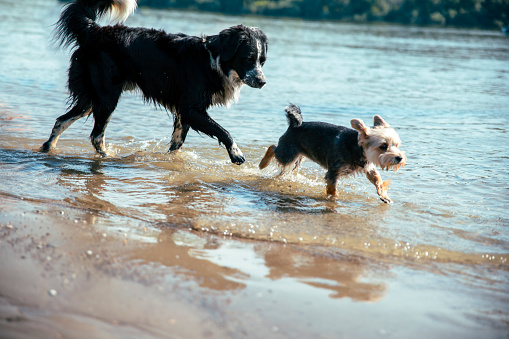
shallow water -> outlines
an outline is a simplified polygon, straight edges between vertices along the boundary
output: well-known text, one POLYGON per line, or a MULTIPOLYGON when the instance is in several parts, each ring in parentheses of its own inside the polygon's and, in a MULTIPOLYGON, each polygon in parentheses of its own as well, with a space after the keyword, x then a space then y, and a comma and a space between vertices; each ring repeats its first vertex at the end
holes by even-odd
MULTIPOLYGON (((336 264, 335 256, 347 254, 393 266, 397 275, 410 275, 408 268, 436 272, 426 277, 430 284, 439 284, 445 271, 451 281, 473 286, 471 291, 491 291, 489 299, 500 300, 496 307, 507 327, 507 275, 509 252, 509 199, 507 138, 509 130, 509 39, 495 31, 319 22, 142 9, 126 21, 126 25, 152 27, 195 35, 214 34, 228 26, 241 23, 262 28, 270 40, 268 60, 264 69, 268 84, 261 90, 243 88, 239 102, 230 108, 213 108, 209 114, 232 134, 248 160, 241 166, 232 165, 224 148, 214 140, 191 131, 181 153, 167 154, 173 123, 164 110, 143 104, 139 93, 125 93, 109 125, 106 136, 110 158, 97 157, 88 139, 94 119, 81 119, 63 134, 55 151, 48 155, 36 151, 48 137, 55 119, 66 110, 66 75, 69 53, 50 47, 51 27, 59 15, 61 5, 55 1, 34 1, 32 12, 21 2, 10 0, 0 2, 0 169, 0 196, 52 204, 93 212, 92 224, 114 231, 118 229, 136 239, 150 243, 170 229, 174 242, 195 248, 194 255, 253 276, 270 269, 270 256, 253 258, 252 268, 223 257, 249 255, 251 246, 225 242, 220 255, 196 242, 194 230, 229 237, 297 245, 336 264), (278 178, 275 164, 262 172, 256 167, 268 146, 276 142, 287 127, 283 109, 290 101, 301 106, 305 121, 320 120, 347 126, 353 117, 371 123, 372 115, 379 114, 399 132, 409 161, 399 172, 382 172, 383 179, 393 181, 389 194, 394 203, 386 206, 377 198, 375 189, 363 175, 341 181, 337 200, 325 196, 324 170, 307 160, 298 173, 278 178), (140 231, 140 227, 150 228, 149 235, 140 231)), ((307 287, 332 289, 327 277, 303 270, 307 287)), ((376 283, 368 295, 345 294, 354 300, 383 301, 383 295, 376 283)), ((282 272, 277 274, 298 277, 298 272, 282 272)), ((330 298, 342 298, 339 291, 330 298)))

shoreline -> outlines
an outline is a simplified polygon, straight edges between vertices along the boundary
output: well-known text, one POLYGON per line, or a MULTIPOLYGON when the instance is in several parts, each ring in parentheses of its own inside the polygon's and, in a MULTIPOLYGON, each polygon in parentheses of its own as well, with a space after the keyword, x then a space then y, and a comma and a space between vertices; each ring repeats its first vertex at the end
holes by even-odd
POLYGON ((507 313, 495 305, 505 302, 484 291, 467 304, 476 306, 468 311, 464 308, 465 296, 471 294, 465 284, 460 290, 449 291, 450 282, 443 282, 439 291, 426 285, 428 280, 434 281, 440 269, 414 268, 356 255, 327 254, 296 245, 226 238, 202 232, 168 227, 148 229, 140 225, 130 227, 133 231, 125 233, 127 219, 104 226, 99 212, 4 196, 2 200, 0 219, 0 265, 0 338, 108 338, 112 337, 177 338, 234 338, 240 335, 251 338, 290 338, 300 334, 302 338, 349 336, 364 338, 379 336, 402 338, 423 328, 427 328, 419 338, 451 333, 467 338, 483 334, 488 338, 497 338, 508 332, 507 313), (463 322, 463 312, 473 313, 475 321, 466 326, 463 322), (493 306, 489 314, 483 313, 487 303, 493 306), (340 326, 334 321, 338 316, 346 322, 340 326), (363 314, 378 314, 366 320, 363 314))

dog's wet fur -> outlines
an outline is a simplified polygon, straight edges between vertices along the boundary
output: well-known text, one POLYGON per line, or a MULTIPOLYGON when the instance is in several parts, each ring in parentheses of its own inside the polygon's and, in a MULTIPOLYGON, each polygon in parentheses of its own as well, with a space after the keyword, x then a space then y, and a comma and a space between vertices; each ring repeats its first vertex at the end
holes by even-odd
POLYGON ((93 145, 98 153, 105 156, 105 130, 124 90, 140 89, 145 101, 160 105, 174 114, 174 126, 169 151, 181 149, 190 128, 215 138, 226 147, 231 161, 236 164, 242 164, 246 159, 229 133, 209 116, 207 109, 214 105, 229 105, 237 100, 241 86, 245 84, 254 88, 262 88, 266 81, 262 68, 267 56, 267 38, 261 30, 240 25, 228 28, 215 35, 198 37, 181 34, 170 34, 161 30, 127 27, 121 24, 101 27, 95 22, 98 17, 106 13, 118 20, 125 20, 136 7, 136 0, 76 0, 65 7, 57 24, 56 37, 60 45, 74 47, 68 74, 68 86, 70 93, 70 108, 67 113, 57 118, 49 139, 41 146, 41 151, 47 152, 54 148, 61 134, 75 121, 92 114, 94 118, 94 126, 90 137, 93 145))

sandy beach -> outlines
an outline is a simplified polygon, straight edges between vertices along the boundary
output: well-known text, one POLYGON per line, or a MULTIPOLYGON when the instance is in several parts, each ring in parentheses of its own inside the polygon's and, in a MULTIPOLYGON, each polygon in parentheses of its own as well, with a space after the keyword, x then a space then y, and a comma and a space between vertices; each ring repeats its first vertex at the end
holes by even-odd
MULTIPOLYGON (((223 268, 206 265, 194 264, 198 282, 186 278, 187 273, 154 272, 147 266, 155 265, 159 256, 185 262, 189 260, 185 249, 171 248, 159 250, 148 249, 145 244, 130 239, 121 232, 115 234, 99 232, 93 225, 93 215, 59 206, 49 206, 32 201, 2 197, 0 254, 3 259, 0 268, 2 275, 0 281, 1 309, 0 338, 193 338, 208 337, 212 338, 233 337, 239 323, 226 321, 222 305, 228 304, 228 298, 219 298, 215 290, 236 289, 238 284, 225 282, 220 274, 223 268), (211 291, 202 296, 195 291, 198 285, 211 286, 211 291), (155 262, 147 264, 146 259, 152 256, 155 262)), ((159 237, 158 242, 163 243, 164 239, 159 237)))

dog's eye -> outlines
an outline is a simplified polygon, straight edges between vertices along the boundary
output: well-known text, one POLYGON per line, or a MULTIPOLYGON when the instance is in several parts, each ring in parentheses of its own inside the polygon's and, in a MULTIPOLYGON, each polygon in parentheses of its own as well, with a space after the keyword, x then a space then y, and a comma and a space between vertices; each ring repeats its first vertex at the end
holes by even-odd
POLYGON ((388 145, 389 144, 386 143, 382 144, 379 148, 384 151, 387 151, 388 147, 388 145))
POLYGON ((263 66, 266 60, 265 58, 260 58, 260 64, 263 66))
POLYGON ((247 57, 247 61, 251 63, 255 63, 257 58, 257 56, 255 55, 251 55, 247 57))

